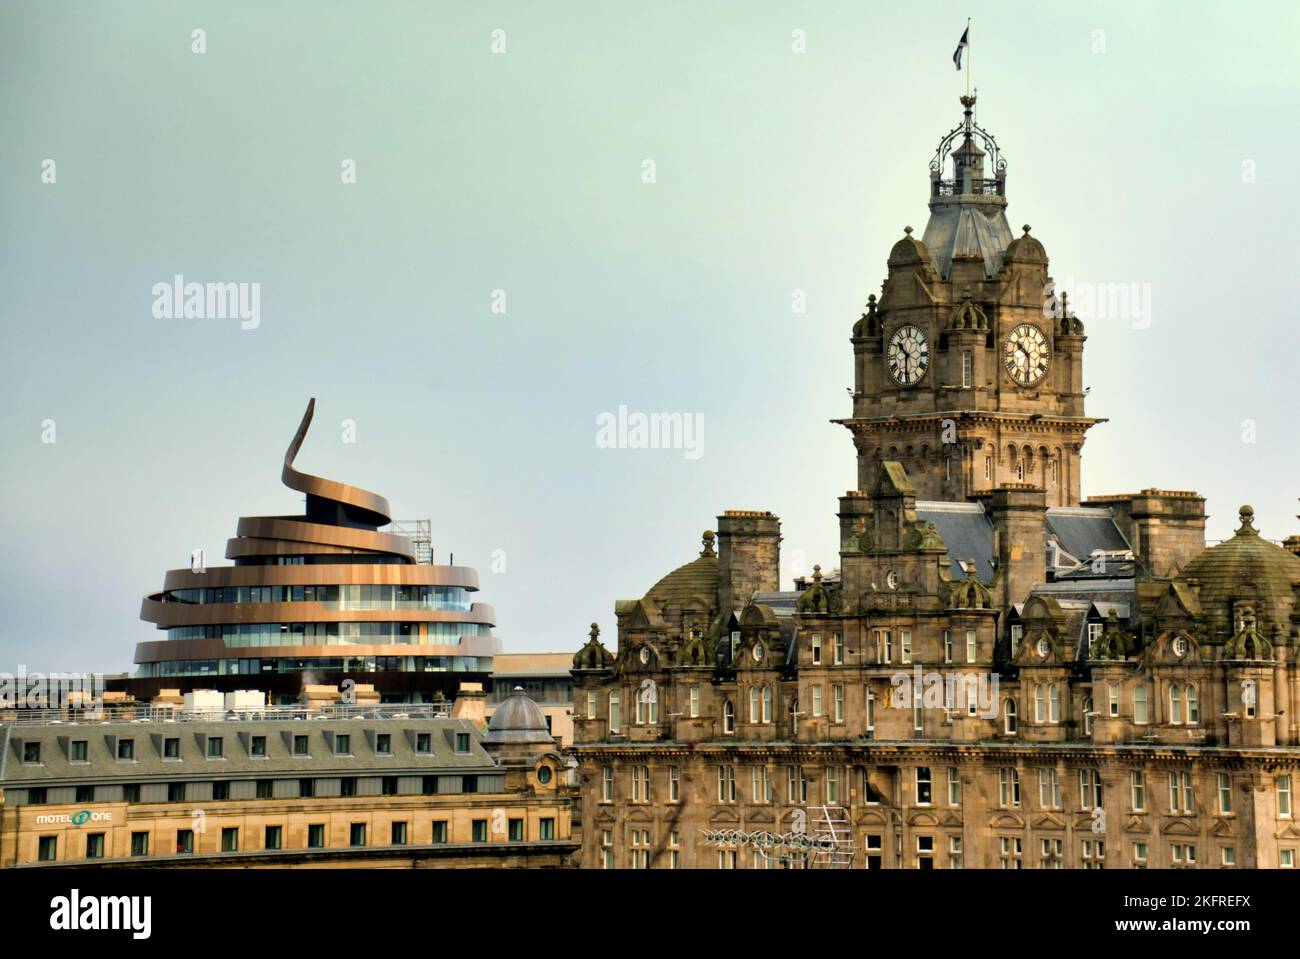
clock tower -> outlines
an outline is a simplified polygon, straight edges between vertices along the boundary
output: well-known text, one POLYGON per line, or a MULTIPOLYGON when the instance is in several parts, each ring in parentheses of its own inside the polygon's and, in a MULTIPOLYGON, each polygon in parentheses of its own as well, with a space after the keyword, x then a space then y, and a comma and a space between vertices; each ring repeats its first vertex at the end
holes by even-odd
POLYGON ((852 431, 858 459, 858 489, 866 489, 885 461, 901 462, 920 499, 960 501, 1010 483, 1025 483, 1045 489, 1048 506, 1077 506, 1080 501, 1080 454, 1087 429, 1101 420, 1085 417, 1082 380, 1083 324, 1069 313, 1066 294, 1055 291, 1044 247, 1027 226, 1015 238, 1006 218, 1006 164, 993 137, 974 121, 975 96, 961 97, 965 118, 941 140, 930 165, 929 221, 919 241, 909 226, 890 252, 880 297, 869 296, 866 311, 853 327, 855 378, 852 418, 837 421, 852 431))

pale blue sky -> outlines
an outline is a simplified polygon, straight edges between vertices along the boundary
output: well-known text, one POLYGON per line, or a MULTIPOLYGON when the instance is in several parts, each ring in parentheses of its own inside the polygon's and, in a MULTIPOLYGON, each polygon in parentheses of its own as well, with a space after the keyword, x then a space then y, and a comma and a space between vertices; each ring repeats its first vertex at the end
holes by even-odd
POLYGON ((772 2, 575 3, 168 3, 3 3, 0 7, 0 391, 0 608, 0 668, 128 670, 135 643, 155 636, 138 618, 139 600, 200 546, 217 559, 239 516, 294 512, 299 500, 279 483, 280 460, 309 396, 319 401, 300 467, 386 494, 400 518, 432 517, 437 555, 478 566, 508 649, 576 649, 594 619, 612 636, 614 600, 639 596, 665 571, 696 556, 700 534, 723 508, 769 508, 783 517, 786 560, 837 564, 836 497, 855 482, 851 440, 831 419, 849 415, 850 329, 904 225, 925 226, 929 159, 938 138, 961 119, 951 53, 970 15, 980 122, 996 134, 1008 160, 1009 222, 1033 224, 1058 278, 1150 284, 1153 323, 1091 322, 1085 360, 1090 414, 1109 417, 1084 448, 1084 495, 1161 486, 1206 494, 1212 538, 1231 534, 1238 504, 1251 501, 1265 536, 1297 532, 1295 225, 1300 219, 1294 3, 1131 4, 772 2), (236 320, 154 320, 150 288, 178 272, 196 280, 261 282, 261 327, 243 331, 236 320), (619 408, 703 414, 705 452, 597 449, 596 416, 619 408), (339 442, 342 419, 357 421, 357 444, 339 442), (339 182, 344 158, 357 161, 358 183, 339 182), (192 29, 207 30, 207 53, 191 53, 192 29), (791 314, 793 289, 807 291, 807 314, 791 314), (44 159, 57 161, 57 183, 40 182, 44 159), (491 312, 492 290, 506 290, 507 313, 491 312), (56 420, 57 443, 40 442, 44 419, 56 420), (644 159, 656 161, 657 183, 640 182, 644 159), (506 53, 491 53, 492 30, 505 30, 506 53), (806 31, 807 53, 791 52, 794 29, 806 31), (498 548, 507 570, 488 570, 498 548))

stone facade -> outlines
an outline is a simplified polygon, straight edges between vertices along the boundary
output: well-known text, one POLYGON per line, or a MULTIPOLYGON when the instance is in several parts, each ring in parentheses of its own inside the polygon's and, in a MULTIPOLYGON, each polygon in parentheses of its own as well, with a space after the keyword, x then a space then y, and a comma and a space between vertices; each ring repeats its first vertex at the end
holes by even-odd
POLYGON ((1004 229, 1006 173, 990 137, 973 124, 969 100, 965 123, 939 146, 925 244, 907 235, 893 247, 883 292, 852 330, 857 382, 849 426, 858 452, 858 487, 839 498, 840 567, 781 592, 775 580, 781 529, 772 513, 724 512, 697 558, 665 576, 642 599, 617 602, 618 645, 607 650, 596 628, 573 661, 575 729, 586 867, 751 867, 817 864, 930 868, 1294 866, 1300 847, 1293 792, 1300 783, 1300 557, 1258 535, 1249 506, 1233 539, 1206 549, 1204 500, 1193 493, 1152 490, 1080 502, 1080 450, 1088 428, 1081 377, 1083 329, 1052 289, 1042 244, 1004 229), (950 151, 956 166, 952 182, 938 175, 950 151))

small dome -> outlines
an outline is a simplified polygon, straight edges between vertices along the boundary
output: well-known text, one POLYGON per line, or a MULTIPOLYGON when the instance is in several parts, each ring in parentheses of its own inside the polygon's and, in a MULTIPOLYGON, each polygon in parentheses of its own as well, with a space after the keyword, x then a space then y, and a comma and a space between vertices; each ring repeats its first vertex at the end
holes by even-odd
POLYGON ((1233 631, 1229 607, 1233 602, 1254 604, 1261 624, 1270 627, 1288 624, 1295 597, 1294 587, 1300 583, 1300 557, 1261 537, 1253 525, 1254 510, 1246 504, 1239 509, 1241 524, 1233 538, 1206 549, 1193 558, 1182 571, 1182 577, 1198 586, 1198 597, 1201 607, 1211 618, 1214 630, 1221 635, 1233 631))
POLYGON ((486 743, 553 743, 553 738, 547 728, 545 716, 539 706, 527 696, 521 687, 515 687, 510 696, 496 708, 488 724, 486 743))
POLYGON ((905 237, 897 242, 891 250, 888 260, 888 268, 920 264, 927 264, 931 263, 929 251, 922 242, 913 237, 912 229, 909 225, 905 230, 905 237))
POLYGON ((704 531, 704 547, 699 558, 676 569, 665 576, 646 593, 645 598, 661 608, 668 606, 685 606, 691 599, 700 598, 710 601, 716 600, 720 582, 720 572, 718 559, 713 547, 715 535, 712 531, 704 531))
POLYGON ((1011 241, 1004 252, 1003 257, 1003 263, 1016 262, 1047 264, 1048 259, 1045 249, 1040 241, 1030 235, 1030 226, 1026 224, 1023 228, 1024 232, 1022 236, 1011 241))

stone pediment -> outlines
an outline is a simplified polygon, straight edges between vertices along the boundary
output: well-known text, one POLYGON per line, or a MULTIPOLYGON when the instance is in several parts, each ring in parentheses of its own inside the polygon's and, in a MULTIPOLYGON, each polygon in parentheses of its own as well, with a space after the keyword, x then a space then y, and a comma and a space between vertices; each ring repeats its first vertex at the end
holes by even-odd
POLYGON ((639 805, 632 805, 627 807, 625 818, 628 822, 639 823, 651 823, 654 819, 653 815, 644 807, 639 805))
POLYGON ((1023 829, 1025 824, 1023 817, 1006 811, 1003 811, 991 817, 989 824, 991 828, 1000 829, 1023 829))
POLYGON ((1064 830, 1066 827, 1066 822, 1059 817, 1050 813, 1045 813, 1031 823, 1035 829, 1041 829, 1064 830))
POLYGON ((1125 833, 1140 834, 1149 834, 1151 831, 1150 823, 1143 817, 1138 815, 1128 815, 1125 820, 1124 829, 1125 833))
POLYGON ((873 808, 867 810, 859 816, 859 823, 865 825, 878 825, 885 826, 889 825, 889 818, 884 812, 878 809, 873 808))
POLYGON ((1194 836, 1199 835, 1194 823, 1190 819, 1179 817, 1164 824, 1160 830, 1162 835, 1181 836, 1194 836))
POLYGON ((939 825, 939 820, 937 816, 932 813, 924 811, 919 811, 910 815, 907 821, 910 826, 917 827, 933 827, 939 825))
POLYGON ((718 807, 709 815, 709 825, 730 826, 739 826, 740 818, 736 810, 729 807, 718 807))
POLYGON ((747 825, 751 827, 760 825, 763 826, 771 826, 775 824, 776 818, 774 812, 768 807, 760 807, 749 812, 746 818, 747 825))
POLYGON ((616 820, 616 815, 611 805, 603 804, 598 806, 592 819, 599 823, 614 823, 616 820))

